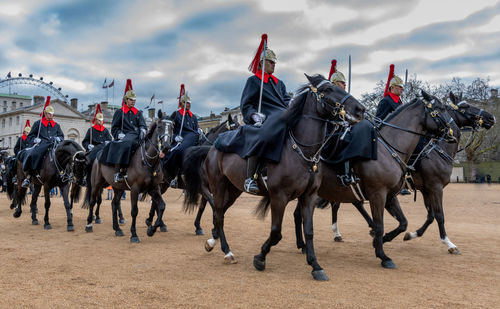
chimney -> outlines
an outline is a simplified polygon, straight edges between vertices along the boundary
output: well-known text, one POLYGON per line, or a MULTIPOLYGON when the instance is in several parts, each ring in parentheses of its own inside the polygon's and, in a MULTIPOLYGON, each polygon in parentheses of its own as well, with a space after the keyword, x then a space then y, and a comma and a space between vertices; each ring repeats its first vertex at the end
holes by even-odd
POLYGON ((108 104, 110 104, 106 101, 102 101, 101 104, 101 108, 102 110, 107 109, 108 109, 108 104))
POLYGON ((42 96, 35 96, 33 97, 34 105, 43 104, 44 104, 45 100, 46 99, 42 96))
POLYGON ((70 103, 71 107, 77 110, 78 108, 78 99, 76 98, 72 98, 71 100, 70 98, 70 103))
POLYGON ((155 108, 151 108, 149 109, 148 110, 148 114, 149 118, 154 120, 155 118, 155 108))

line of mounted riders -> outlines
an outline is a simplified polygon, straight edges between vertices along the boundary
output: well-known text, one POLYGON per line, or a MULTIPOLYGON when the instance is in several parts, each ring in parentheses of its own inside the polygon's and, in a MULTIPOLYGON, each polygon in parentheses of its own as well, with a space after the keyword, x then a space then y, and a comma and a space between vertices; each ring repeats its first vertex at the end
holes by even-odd
POLYGON ((50 188, 60 186, 67 214, 67 230, 74 230, 72 219, 72 203, 78 200, 81 185, 86 187, 84 206, 90 208, 85 231, 92 232, 93 222, 100 223, 99 210, 103 188, 111 185, 115 193, 112 202, 113 228, 117 236, 124 235, 119 225, 124 222, 119 203, 124 191, 129 189, 131 202, 131 242, 140 242, 136 232, 137 201, 151 196, 147 235, 152 236, 158 228, 163 231, 168 230, 162 219, 165 205, 161 195, 170 187, 185 189, 184 209, 191 212, 200 204, 195 223, 197 235, 204 235, 199 220, 208 201, 213 210, 212 237, 205 242, 205 250, 211 251, 220 237, 225 263, 232 264, 238 262, 228 245, 224 230, 224 214, 243 192, 263 196, 255 212, 262 217, 271 209, 272 224, 269 236, 252 262, 257 270, 264 270, 266 255, 281 239, 281 228, 285 208, 289 201, 299 199, 295 212, 297 247, 304 252, 315 280, 329 280, 316 259, 313 242, 313 209, 332 203, 332 226, 336 241, 342 241, 337 225, 337 212, 340 203, 353 203, 366 220, 370 228, 376 255, 384 268, 395 268, 396 264, 385 254, 382 243, 390 241, 407 229, 407 222, 396 196, 406 186, 422 193, 428 213, 425 223, 419 230, 405 234, 405 241, 421 236, 435 218, 439 226, 440 238, 450 253, 458 254, 459 250, 445 234, 442 200, 443 189, 449 182, 462 128, 491 128, 496 121, 493 115, 471 105, 450 93, 450 103, 445 103, 423 91, 420 96, 405 104, 399 99, 405 87, 402 79, 395 75, 391 65, 385 93, 374 116, 365 112, 365 107, 345 90, 346 80, 333 61, 328 80, 321 75, 306 76, 308 82, 290 97, 283 82, 273 75, 277 59, 276 54, 267 47, 267 35, 263 35, 257 52, 249 68, 253 74, 247 81, 243 91, 240 105, 245 125, 241 126, 230 117, 205 135, 199 129, 196 117, 190 112, 191 102, 182 84, 179 96, 179 109, 169 117, 160 111, 148 130, 141 112, 135 108, 135 95, 128 79, 121 110, 115 111, 110 132, 104 127, 102 113, 98 108, 82 146, 65 139, 59 126, 52 118, 54 111, 48 98, 39 120, 17 142, 24 143, 15 156, 8 160, 8 192, 13 201, 14 217, 20 217, 28 186, 34 185, 30 208, 33 224, 38 224, 36 201, 43 185, 45 204, 44 228, 49 229, 50 188), (400 223, 397 228, 385 234, 383 224, 384 207, 400 223), (364 200, 370 203, 371 217, 363 207, 364 200), (92 208, 97 204, 95 215, 92 208))

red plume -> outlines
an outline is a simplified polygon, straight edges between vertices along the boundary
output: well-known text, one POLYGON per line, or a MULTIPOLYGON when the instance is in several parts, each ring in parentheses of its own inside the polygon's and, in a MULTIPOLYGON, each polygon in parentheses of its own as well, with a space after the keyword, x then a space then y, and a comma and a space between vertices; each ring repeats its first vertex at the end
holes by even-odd
POLYGON ((331 78, 332 74, 336 72, 336 64, 337 62, 334 58, 331 62, 331 66, 328 79, 329 81, 331 78))
POLYGON ((388 78, 385 89, 384 94, 384 98, 389 92, 389 85, 391 80, 394 76, 394 64, 391 64, 388 78))
POLYGON ((184 94, 185 96, 185 88, 184 84, 181 84, 179 97, 179 101, 178 108, 179 108, 183 107, 181 105, 181 99, 184 94))
POLYGON ((27 118, 25 125, 23 129, 23 135, 24 133, 24 129, 27 127, 31 127, 30 122, 29 118, 28 120, 27 118))
POLYGON ((261 55, 264 50, 264 46, 267 45, 267 34, 262 34, 261 39, 261 41, 256 53, 251 63, 248 68, 249 71, 255 74, 257 72, 260 60, 261 55))
POLYGON ((47 106, 51 105, 50 104, 51 97, 49 95, 48 97, 47 95, 45 104, 40 115, 43 119, 44 116, 44 112, 47 106))
MULTIPOLYGON (((124 97, 126 93, 126 92, 130 90, 133 90, 132 85, 131 79, 127 79, 126 85, 124 93, 124 97)), ((122 106, 125 105, 125 98, 123 98, 122 101, 122 106)))
POLYGON ((92 123, 94 125, 96 119, 96 115, 99 113, 103 113, 102 112, 100 104, 97 104, 96 110, 93 118, 92 123))

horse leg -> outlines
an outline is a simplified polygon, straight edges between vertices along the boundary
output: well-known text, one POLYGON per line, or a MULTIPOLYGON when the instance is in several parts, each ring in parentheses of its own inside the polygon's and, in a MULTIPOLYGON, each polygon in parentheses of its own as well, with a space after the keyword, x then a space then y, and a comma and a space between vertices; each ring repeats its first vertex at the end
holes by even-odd
POLYGON ((297 249, 301 249, 302 254, 306 253, 306 249, 305 244, 303 238, 302 225, 303 223, 301 211, 301 206, 299 201, 297 204, 293 215, 294 215, 295 232, 296 238, 296 243, 297 249))
MULTIPOLYGON (((241 194, 242 192, 236 188, 225 178, 225 184, 218 188, 217 187, 218 191, 223 191, 218 193, 216 198, 214 195, 214 205, 216 210, 215 227, 220 238, 221 242, 221 250, 225 253, 224 260, 226 264, 231 264, 238 263, 230 249, 229 245, 226 239, 224 229, 224 215, 227 210, 241 194)), ((205 243, 205 248, 207 245, 205 243)))
POLYGON ((148 218, 145 221, 145 223, 149 228, 152 224, 152 222, 154 218, 155 212, 156 214, 156 209, 157 207, 153 198, 152 199, 150 203, 151 205, 148 218))
POLYGON ((334 234, 334 241, 337 242, 343 242, 343 240, 342 236, 339 231, 338 224, 338 212, 340 205, 340 203, 338 202, 331 202, 332 218, 332 231, 334 234))
POLYGON ((391 269, 396 268, 396 264, 386 255, 383 249, 383 237, 384 227, 383 220, 384 208, 386 197, 385 193, 380 193, 370 199, 370 204, 373 220, 373 229, 374 231, 373 246, 375 249, 376 257, 380 258, 382 261, 381 263, 382 267, 391 269))
POLYGON ((88 190, 92 193, 90 193, 89 206, 89 211, 87 219, 87 224, 85 227, 85 231, 88 233, 93 231, 93 224, 92 226, 93 218, 93 210, 96 203, 97 197, 97 193, 94 191, 96 190, 94 186, 94 188, 92 188, 94 185, 92 187, 88 187, 87 190, 88 190))
POLYGON ((100 208, 102 201, 102 192, 100 192, 97 196, 96 198, 97 202, 97 206, 95 212, 95 218, 94 220, 96 224, 102 224, 102 219, 100 217, 100 208))
POLYGON ((209 252, 214 248, 217 241, 220 237, 216 227, 216 220, 217 216, 213 197, 211 196, 205 196, 205 198, 209 203, 211 207, 212 211, 212 219, 213 227, 211 231, 212 233, 212 238, 208 239, 205 243, 205 249, 208 253, 209 252))
MULTIPOLYGON (((282 225, 283 215, 287 202, 286 196, 281 193, 271 197, 271 228, 270 235, 264 243, 261 248, 261 252, 257 255, 254 256, 253 264, 256 269, 260 271, 264 271, 266 262, 265 260, 267 255, 270 251, 271 247, 279 243, 282 237, 281 231, 282 225)), ((303 202, 299 197, 299 203, 303 202)), ((307 243, 307 237, 306 240, 307 243)))
POLYGON ((68 195, 69 191, 69 184, 68 184, 64 186, 59 186, 60 191, 62 195, 65 208, 67 217, 67 231, 74 231, 74 227, 72 219, 72 206, 70 202, 69 201, 68 195))
POLYGON ((383 237, 383 242, 390 242, 402 232, 406 231, 408 225, 408 221, 404 215, 399 203, 398 199, 396 197, 392 197, 391 199, 386 201, 385 207, 390 214, 399 222, 399 226, 392 231, 387 233, 383 237))
POLYGON ((50 189, 49 187, 44 185, 44 190, 45 206, 44 225, 44 229, 47 230, 52 229, 51 225, 49 221, 49 212, 51 203, 50 200, 50 189))
POLYGON ((34 188, 32 195, 32 198, 30 204, 30 209, 32 221, 32 225, 38 225, 39 223, 37 217, 37 201, 41 190, 41 186, 39 185, 35 185, 34 188))
POLYGON ((358 201, 360 202, 354 202, 352 203, 358 211, 363 217, 367 223, 370 229, 370 234, 373 238, 374 234, 373 227, 373 220, 365 209, 363 205, 363 201, 358 201))
POLYGON ((159 190, 155 191, 150 192, 150 193, 152 200, 152 205, 157 205, 157 209, 156 210, 158 214, 158 216, 154 226, 149 226, 147 231, 147 235, 149 236, 153 236, 156 231, 157 228, 161 226, 163 222, 162 219, 164 213, 165 207, 165 203, 162 198, 159 190))
POLYGON ((113 188, 114 194, 112 202, 112 212, 113 228, 115 232, 115 236, 124 236, 123 232, 119 226, 118 221, 118 215, 117 217, 118 211, 119 206, 120 208, 120 201, 123 194, 123 190, 113 188))
POLYGON ((140 241, 139 237, 137 236, 136 229, 136 220, 138 213, 138 204, 137 206, 138 200, 138 193, 136 190, 132 189, 130 192, 131 206, 131 211, 132 221, 130 229, 131 233, 130 242, 133 243, 139 243, 140 241))
MULTIPOLYGON (((126 219, 125 221, 121 207, 121 195, 119 200, 118 198, 117 209, 119 220, 120 221, 118 221, 120 225, 124 225, 126 223, 126 219)), ((122 193, 123 195, 123 192, 122 193)))
POLYGON ((207 201, 202 195, 201 201, 197 214, 196 218, 194 222, 195 228, 195 234, 198 235, 204 235, 204 232, 200 224, 201 218, 205 209, 207 202, 207 201))

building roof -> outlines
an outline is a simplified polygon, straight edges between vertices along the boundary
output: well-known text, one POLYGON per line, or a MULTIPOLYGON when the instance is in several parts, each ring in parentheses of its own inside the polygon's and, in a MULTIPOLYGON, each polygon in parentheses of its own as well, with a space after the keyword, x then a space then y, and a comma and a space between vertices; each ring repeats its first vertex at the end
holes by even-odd
POLYGON ((30 100, 32 99, 31 96, 20 95, 16 94, 8 94, 0 93, 0 97, 4 97, 16 99, 25 99, 30 100))

